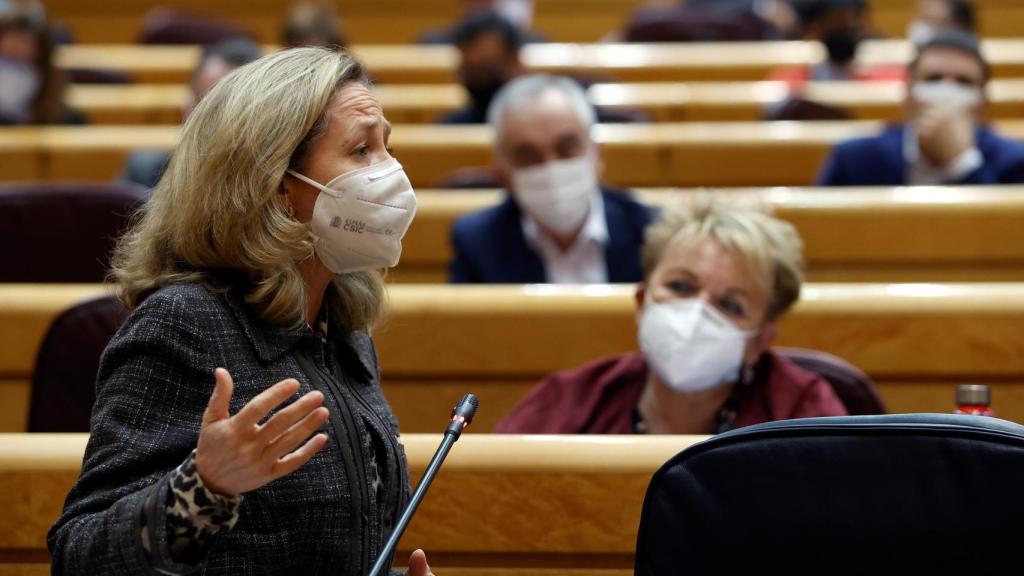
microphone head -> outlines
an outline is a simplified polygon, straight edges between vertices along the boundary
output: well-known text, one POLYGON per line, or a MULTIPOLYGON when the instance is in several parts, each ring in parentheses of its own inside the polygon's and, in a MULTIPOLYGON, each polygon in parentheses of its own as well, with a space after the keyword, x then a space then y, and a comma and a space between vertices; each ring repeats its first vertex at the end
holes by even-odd
POLYGON ((476 396, 470 393, 465 395, 455 406, 452 411, 452 419, 447 431, 449 433, 455 434, 456 438, 460 435, 463 430, 471 423, 476 413, 479 406, 479 402, 476 396))
POLYGON ((474 394, 470 393, 463 396, 463 398, 457 403, 453 409, 452 414, 453 417, 462 416, 465 421, 466 425, 471 423, 476 413, 479 406, 478 398, 474 394))

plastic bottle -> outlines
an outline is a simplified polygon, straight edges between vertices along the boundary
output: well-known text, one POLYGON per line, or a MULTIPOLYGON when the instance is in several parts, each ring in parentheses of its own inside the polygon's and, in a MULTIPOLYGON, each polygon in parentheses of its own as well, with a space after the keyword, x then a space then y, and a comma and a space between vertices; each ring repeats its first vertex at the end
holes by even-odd
POLYGON ((989 387, 985 385, 968 384, 957 386, 955 398, 957 406, 956 414, 978 415, 985 416, 995 416, 995 412, 990 408, 991 400, 991 392, 989 387))

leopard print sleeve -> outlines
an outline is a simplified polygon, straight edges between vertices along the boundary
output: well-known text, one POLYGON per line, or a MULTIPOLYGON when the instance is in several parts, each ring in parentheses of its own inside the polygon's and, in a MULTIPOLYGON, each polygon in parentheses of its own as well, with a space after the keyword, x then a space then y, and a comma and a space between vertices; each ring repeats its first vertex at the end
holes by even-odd
MULTIPOLYGON (((199 564, 218 533, 232 528, 238 520, 241 497, 226 497, 214 493, 205 486, 196 469, 194 449, 187 459, 168 477, 169 486, 166 503, 166 535, 169 554, 174 561, 183 564, 199 564)), ((143 542, 147 544, 150 539, 144 536, 143 542)))

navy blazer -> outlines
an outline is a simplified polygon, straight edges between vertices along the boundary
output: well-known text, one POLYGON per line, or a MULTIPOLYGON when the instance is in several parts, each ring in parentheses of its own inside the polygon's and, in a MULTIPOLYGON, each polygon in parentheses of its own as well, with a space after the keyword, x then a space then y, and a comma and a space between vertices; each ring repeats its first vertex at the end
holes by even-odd
MULTIPOLYGON (((526 240, 522 229, 520 208, 510 194, 501 204, 465 216, 457 220, 453 226, 452 241, 455 256, 450 265, 450 281, 456 283, 543 283, 548 281, 541 257, 526 240)), ((618 283, 640 282, 643 276, 640 256, 644 229, 651 221, 654 213, 650 208, 632 199, 626 192, 603 187, 601 190, 609 235, 605 253, 609 282, 618 283)))
MULTIPOLYGON (((904 125, 899 125, 887 129, 881 135, 851 140, 838 144, 823 167, 817 181, 821 186, 884 186, 907 185, 907 167, 903 151, 904 125)), ((955 184, 1005 184, 1024 183, 1024 145, 1001 137, 986 127, 980 127, 976 133, 976 144, 984 159, 982 166, 955 184)))

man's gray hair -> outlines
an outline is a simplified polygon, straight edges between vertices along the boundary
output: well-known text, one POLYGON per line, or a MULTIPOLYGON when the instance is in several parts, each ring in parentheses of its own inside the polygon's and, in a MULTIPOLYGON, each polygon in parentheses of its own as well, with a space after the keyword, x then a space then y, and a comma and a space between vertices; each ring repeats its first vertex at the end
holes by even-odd
POLYGON ((567 77, 547 74, 532 74, 517 78, 507 83, 496 95, 488 109, 487 119, 496 136, 500 135, 503 121, 508 111, 533 102, 542 94, 550 90, 556 90, 567 96, 579 121, 588 132, 596 122, 596 113, 584 90, 577 81, 567 77))

